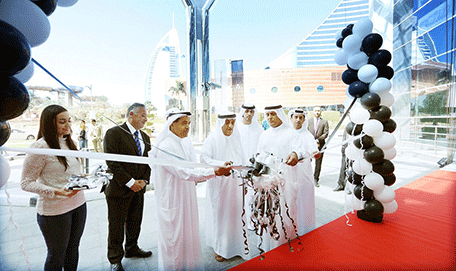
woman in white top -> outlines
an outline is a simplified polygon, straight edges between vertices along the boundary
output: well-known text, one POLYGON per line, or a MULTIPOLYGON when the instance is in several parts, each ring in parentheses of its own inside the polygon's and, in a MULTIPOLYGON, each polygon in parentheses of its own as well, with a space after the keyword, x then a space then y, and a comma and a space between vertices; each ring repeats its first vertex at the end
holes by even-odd
MULTIPOLYGON (((78 263, 78 247, 84 229, 86 218, 86 203, 83 191, 72 190, 68 191, 63 188, 72 174, 81 175, 80 160, 73 157, 55 156, 35 154, 27 154, 23 166, 21 182, 21 188, 26 191, 37 193, 39 197, 37 203, 37 221, 45 240, 48 251, 44 270, 76 270, 78 263)), ((36 141, 29 147, 34 148, 44 148, 68 150, 78 150, 71 137, 71 121, 68 111, 60 105, 49 105, 43 110, 40 120, 40 127, 36 141)))

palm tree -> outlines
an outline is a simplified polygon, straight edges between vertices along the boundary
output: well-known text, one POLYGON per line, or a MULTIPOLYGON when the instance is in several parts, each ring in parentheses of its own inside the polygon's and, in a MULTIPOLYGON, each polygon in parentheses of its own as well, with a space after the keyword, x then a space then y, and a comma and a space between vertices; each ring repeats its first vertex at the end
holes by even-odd
POLYGON ((173 96, 176 95, 178 96, 179 104, 180 109, 183 109, 183 104, 181 98, 181 94, 184 94, 186 97, 186 87, 185 82, 184 82, 177 80, 176 81, 176 86, 172 86, 169 90, 173 96))

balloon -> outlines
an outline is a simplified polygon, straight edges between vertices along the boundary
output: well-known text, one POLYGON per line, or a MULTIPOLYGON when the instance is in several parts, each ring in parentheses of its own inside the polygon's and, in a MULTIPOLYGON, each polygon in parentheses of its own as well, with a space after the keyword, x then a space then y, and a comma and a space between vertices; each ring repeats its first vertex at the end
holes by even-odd
POLYGON ((34 63, 31 61, 30 61, 26 68, 19 72, 18 74, 14 75, 20 82, 25 83, 29 81, 33 76, 34 72, 34 63))
POLYGON ((57 1, 55 0, 31 0, 34 4, 38 6, 47 16, 50 16, 55 10, 57 5, 57 1))
POLYGON ((383 123, 384 129, 382 130, 386 132, 393 133, 396 129, 397 125, 395 121, 392 119, 391 119, 387 120, 387 121, 383 123))
POLYGON ((349 94, 354 97, 359 98, 361 97, 369 91, 368 85, 366 83, 359 81, 355 81, 349 85, 349 94))
POLYGON ((380 92, 379 94, 381 101, 380 105, 385 105, 383 106, 391 107, 393 105, 394 101, 394 95, 389 92, 380 92))
POLYGON ((9 120, 15 118, 19 116, 26 110, 28 106, 30 101, 30 97, 27 89, 19 80, 14 77, 6 77, 4 78, 0 77, 0 121, 4 121, 9 120))
POLYGON ((376 192, 378 191, 373 191, 375 199, 383 203, 388 203, 393 201, 395 197, 395 193, 393 189, 389 186, 385 186, 383 190, 376 192))
POLYGON ((374 139, 371 137, 367 135, 365 135, 353 141, 353 143, 357 148, 362 149, 367 149, 373 146, 374 144, 374 139))
POLYGON ((31 47, 35 47, 44 43, 48 38, 50 34, 50 23, 44 12, 36 5, 29 0, 15 0, 13 1, 0 1, 0 19, 10 24, 20 31, 26 38, 31 47))
POLYGON ((395 174, 391 174, 389 175, 385 175, 383 176, 384 182, 385 185, 389 186, 393 185, 396 181, 396 177, 395 174))
POLYGON ((378 163, 383 161, 384 159, 384 153, 382 149, 376 146, 372 146, 364 151, 364 159, 370 163, 378 163))
POLYGON ((363 18, 354 24, 353 30, 353 34, 360 36, 362 38, 363 38, 372 32, 373 26, 373 25, 372 21, 368 18, 363 18))
POLYGON ((362 96, 360 102, 362 106, 366 109, 371 110, 378 108, 380 105, 381 99, 379 95, 370 91, 362 96))
POLYGON ((347 181, 352 184, 355 185, 361 184, 362 180, 362 176, 353 171, 353 169, 349 169, 347 173, 348 178, 347 181))
POLYGON ((352 34, 352 28, 347 27, 345 28, 341 31, 341 34, 344 39, 345 38, 352 34))
POLYGON ((373 82, 369 85, 369 90, 370 92, 374 92, 378 94, 384 92, 386 92, 390 90, 392 86, 391 81, 386 78, 380 77, 373 82))
POLYGON ((355 186, 354 190, 354 194, 358 199, 366 201, 373 199, 374 195, 374 191, 368 188, 364 185, 363 184, 359 184, 355 186))
POLYGON ((355 172, 356 173, 360 175, 365 175, 371 172, 374 166, 363 158, 359 158, 353 161, 353 169, 355 172))
POLYGON ((342 30, 337 30, 335 34, 334 38, 336 41, 340 39, 340 38, 344 38, 342 36, 342 30))
POLYGON ((351 68, 355 70, 358 70, 363 66, 367 64, 368 64, 368 57, 364 52, 360 52, 352 55, 349 55, 346 62, 349 66, 351 68))
POLYGON ((386 132, 381 132, 383 133, 379 136, 373 138, 373 143, 380 148, 384 150, 386 150, 390 149, 394 147, 396 143, 396 140, 393 134, 386 132))
POLYGON ((367 83, 373 82, 377 77, 378 76, 378 72, 377 68, 373 65, 369 64, 366 64, 359 69, 358 74, 357 74, 360 81, 367 83))
POLYGON ((2 156, 0 156, 0 173, 1 171, 0 178, 0 188, 1 188, 5 185, 8 180, 10 176, 11 170, 8 161, 2 156))
POLYGON ((348 134, 351 135, 355 136, 360 134, 363 129, 363 125, 361 124, 356 124, 352 122, 351 122, 346 125, 345 129, 348 134))
POLYGON ((367 174, 363 180, 365 185, 370 189, 374 191, 381 190, 384 188, 384 180, 382 176, 377 173, 373 172, 367 174))
POLYGON ((352 195, 351 200, 352 206, 354 210, 362 210, 364 209, 364 205, 365 201, 362 201, 358 199, 355 195, 352 195))
POLYGON ((78 0, 58 0, 57 4, 58 4, 59 7, 70 7, 77 3, 78 0))
POLYGON ((345 37, 343 42, 342 45, 343 49, 347 52, 351 54, 356 53, 354 52, 358 53, 361 47, 362 38, 361 38, 357 35, 350 35, 346 37, 345 37))
POLYGON ((345 84, 349 85, 354 82, 359 80, 357 76, 358 71, 350 68, 349 68, 343 72, 341 78, 342 76, 342 80, 345 84))
POLYGON ((390 108, 386 106, 380 106, 379 108, 374 110, 370 110, 370 118, 373 119, 379 120, 381 122, 385 122, 391 118, 392 113, 390 108))
POLYGON ((0 146, 2 146, 9 138, 11 134, 11 128, 8 122, 0 122, 0 146))
POLYGON ((336 51, 334 58, 335 62, 339 65, 343 65, 347 64, 347 62, 349 54, 343 49, 338 49, 340 50, 336 51))
POLYGON ((398 205, 396 201, 397 200, 394 200, 388 203, 382 203, 384 208, 384 213, 387 214, 391 214, 397 211, 398 207, 398 205))
POLYGON ((378 68, 378 77, 382 77, 386 78, 390 80, 394 75, 394 69, 389 66, 383 66, 378 68))
POLYGON ((383 176, 392 174, 394 171, 394 165, 391 161, 387 160, 383 160, 382 162, 374 164, 373 167, 373 171, 383 176))
POLYGON ((356 109, 352 109, 349 115, 351 121, 357 124, 362 124, 368 121, 370 117, 371 113, 370 115, 369 111, 363 108, 354 108, 356 109))
POLYGON ((383 124, 379 121, 374 119, 370 119, 365 123, 363 125, 363 132, 368 135, 375 138, 376 137, 381 135, 383 131, 383 124))
POLYGON ((370 200, 365 203, 364 205, 364 209, 369 216, 377 216, 383 213, 384 212, 384 208, 381 202, 377 200, 373 199, 375 200, 370 200))
POLYGON ((1 37, 0 42, 0 51, 2 55, 2 59, 0 62, 0 76, 11 76, 17 73, 22 70, 27 66, 30 61, 31 57, 31 49, 24 35, 18 30, 16 28, 5 22, 0 20, 0 33, 1 37))
POLYGON ((356 160, 362 157, 363 153, 363 150, 356 148, 353 144, 349 144, 345 150, 345 156, 351 160, 356 160))
POLYGON ((369 55, 375 52, 381 48, 383 41, 383 39, 381 35, 376 33, 373 33, 366 36, 365 36, 362 42, 361 49, 364 52, 368 55, 369 55))
POLYGON ((390 148, 392 149, 387 149, 383 150, 384 155, 384 159, 389 160, 391 160, 395 158, 397 153, 396 149, 394 148, 390 148))
POLYGON ((376 66, 377 67, 381 67, 385 66, 389 64, 392 58, 391 54, 389 51, 382 49, 376 52, 371 54, 368 59, 368 64, 372 64, 376 66))
POLYGON ((342 45, 344 38, 339 38, 336 42, 336 46, 340 48, 342 48, 342 45))

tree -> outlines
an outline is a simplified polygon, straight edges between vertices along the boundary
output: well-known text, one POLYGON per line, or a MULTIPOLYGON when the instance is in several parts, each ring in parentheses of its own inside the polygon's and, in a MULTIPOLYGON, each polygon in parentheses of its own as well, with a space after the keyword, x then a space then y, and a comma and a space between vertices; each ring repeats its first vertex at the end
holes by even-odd
POLYGON ((177 107, 179 107, 179 109, 183 109, 183 103, 181 98, 181 94, 184 94, 182 95, 186 96, 186 87, 185 82, 184 82, 177 80, 176 81, 176 86, 170 87, 169 92, 174 96, 178 96, 178 100, 177 107))

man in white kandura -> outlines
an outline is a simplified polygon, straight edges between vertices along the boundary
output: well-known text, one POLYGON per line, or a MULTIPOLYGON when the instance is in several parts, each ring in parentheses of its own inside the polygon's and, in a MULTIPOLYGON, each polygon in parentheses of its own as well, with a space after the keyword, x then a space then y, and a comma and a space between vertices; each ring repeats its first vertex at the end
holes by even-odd
POLYGON ((306 157, 297 165, 298 171, 298 193, 297 197, 298 215, 297 219, 299 227, 298 234, 302 235, 316 228, 315 206, 315 191, 313 181, 313 171, 311 161, 311 157, 318 155, 318 147, 312 134, 307 129, 308 124, 307 122, 306 115, 302 109, 295 109, 288 112, 294 129, 299 133, 303 146, 306 151, 306 157))
MULTIPOLYGON (((247 228, 243 228, 243 219, 245 224, 245 217, 242 217, 243 211, 243 200, 244 194, 242 185, 243 181, 238 174, 233 174, 227 177, 222 176, 209 179, 206 184, 206 224, 208 229, 206 232, 206 244, 214 249, 215 255, 215 259, 220 262, 236 256, 240 256, 247 259, 244 242, 244 234, 247 228)), ((216 129, 208 136, 203 145, 201 153, 201 162, 215 166, 242 165, 246 165, 246 161, 242 150, 241 139, 235 123, 236 121, 236 115, 232 113, 218 114, 216 129)))
POLYGON ((178 166, 182 158, 186 161, 197 162, 196 155, 191 139, 187 137, 190 126, 190 112, 174 111, 168 115, 163 131, 159 133, 149 154, 150 157, 166 160, 176 160, 176 166, 161 166, 153 165, 151 180, 153 181, 157 203, 158 223, 158 270, 200 270, 204 269, 199 232, 199 221, 195 183, 203 181, 216 176, 230 176, 231 167, 203 168, 184 168, 178 166))
MULTIPOLYGON (((286 213, 285 200, 289 208, 289 215, 294 221, 297 228, 297 194, 298 184, 297 167, 293 167, 298 163, 298 159, 303 158, 305 154, 299 135, 290 125, 287 117, 281 105, 274 105, 265 107, 266 118, 270 128, 262 132, 259 140, 257 152, 260 153, 264 151, 271 153, 276 157, 282 158, 286 166, 284 167, 283 176, 285 180, 285 184, 283 188, 283 197, 281 201, 281 216, 283 217, 285 230, 288 238, 293 240, 296 236, 292 222, 286 213)), ((276 222, 280 237, 277 241, 270 237, 269 233, 263 233, 263 240, 262 249, 267 251, 287 242, 280 219, 276 217, 276 222)))
MULTIPOLYGON (((261 134, 264 130, 258 121, 257 110, 254 104, 242 104, 240 112, 237 121, 237 125, 241 138, 242 145, 246 159, 247 163, 249 163, 249 159, 257 152, 258 141, 261 134)), ((247 187, 247 192, 245 196, 245 206, 247 224, 249 229, 253 230, 253 224, 250 218, 251 216, 250 202, 251 202, 254 192, 251 187, 247 187)))

